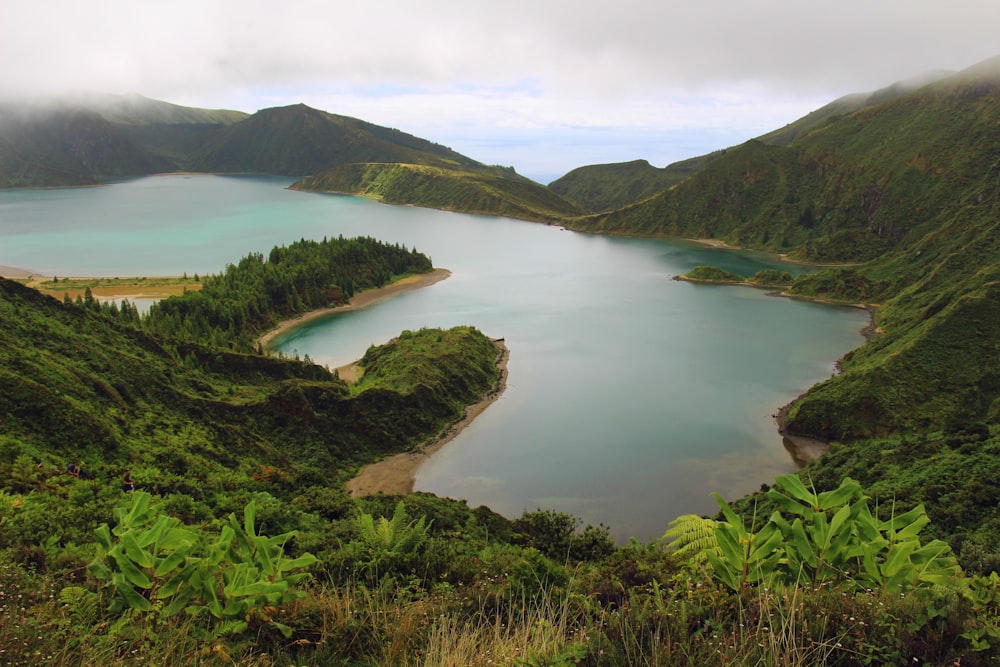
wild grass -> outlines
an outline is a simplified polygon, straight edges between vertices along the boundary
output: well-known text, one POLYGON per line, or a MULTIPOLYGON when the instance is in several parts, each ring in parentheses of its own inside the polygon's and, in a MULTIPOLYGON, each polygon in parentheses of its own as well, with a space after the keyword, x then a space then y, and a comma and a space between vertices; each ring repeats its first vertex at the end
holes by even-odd
POLYGON ((140 616, 108 614, 105 600, 60 595, 54 579, 8 565, 0 569, 0 665, 34 665, 338 665, 356 667, 544 666, 645 667, 748 665, 781 666, 885 664, 968 665, 992 664, 993 651, 975 651, 960 639, 960 630, 976 619, 953 595, 890 595, 876 590, 850 594, 832 587, 794 586, 752 589, 738 596, 709 582, 674 571, 671 582, 624 589, 620 602, 601 602, 588 590, 587 577, 575 573, 567 587, 550 586, 528 596, 507 586, 509 581, 478 581, 467 587, 438 584, 432 591, 394 577, 369 586, 356 579, 340 585, 313 585, 306 597, 270 612, 297 629, 290 639, 259 625, 244 634, 208 636, 193 618, 155 626, 140 616), (24 590, 39 590, 28 600, 24 590))

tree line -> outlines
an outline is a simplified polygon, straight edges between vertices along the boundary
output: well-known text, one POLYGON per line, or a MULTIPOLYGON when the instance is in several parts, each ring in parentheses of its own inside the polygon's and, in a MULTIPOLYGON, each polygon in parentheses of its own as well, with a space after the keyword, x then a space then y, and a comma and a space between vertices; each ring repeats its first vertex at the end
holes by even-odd
POLYGON ((132 324, 150 333, 196 341, 241 352, 252 352, 258 335, 281 321, 314 309, 344 305, 357 292, 386 285, 401 276, 432 271, 432 262, 426 255, 398 244, 388 244, 369 237, 345 238, 341 236, 320 241, 302 239, 287 246, 275 246, 265 258, 264 253, 251 253, 235 264, 228 264, 222 274, 203 276, 201 289, 164 299, 152 305, 147 314, 141 315, 133 304, 100 303, 88 292, 77 302, 132 324))

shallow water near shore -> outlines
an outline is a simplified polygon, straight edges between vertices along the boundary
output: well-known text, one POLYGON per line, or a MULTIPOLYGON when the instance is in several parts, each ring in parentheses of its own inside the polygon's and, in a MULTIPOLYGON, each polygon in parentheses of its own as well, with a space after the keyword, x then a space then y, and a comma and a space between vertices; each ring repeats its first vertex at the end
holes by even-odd
POLYGON ((588 523, 609 524, 617 540, 658 536, 677 514, 715 512, 712 490, 731 500, 795 468, 770 415, 811 385, 832 375, 834 360, 861 343, 866 312, 773 297, 758 289, 683 283, 670 278, 702 263, 747 275, 775 263, 767 256, 665 241, 589 236, 535 223, 380 204, 356 198, 285 191, 288 179, 178 175, 143 178, 97 189, 0 192, 0 263, 53 275, 133 276, 214 273, 245 255, 304 238, 366 235, 416 248, 453 273, 448 280, 365 309, 313 321, 278 338, 274 344, 287 354, 305 355, 332 368, 358 359, 369 345, 383 343, 404 329, 472 324, 492 337, 503 337, 510 351, 508 385, 504 396, 418 470, 415 488, 487 505, 510 517, 539 507, 574 513, 588 523))

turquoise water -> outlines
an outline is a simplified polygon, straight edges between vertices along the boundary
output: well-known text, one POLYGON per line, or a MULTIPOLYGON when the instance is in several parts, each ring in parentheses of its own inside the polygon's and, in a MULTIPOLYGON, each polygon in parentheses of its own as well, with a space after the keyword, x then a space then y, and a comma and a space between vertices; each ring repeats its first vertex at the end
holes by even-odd
POLYGON ((670 279, 699 264, 714 264, 744 275, 774 263, 765 256, 655 240, 598 237, 522 221, 382 205, 358 198, 298 193, 283 189, 288 180, 213 176, 158 176, 94 189, 0 192, 0 265, 21 267, 47 274, 120 276, 218 272, 244 255, 303 238, 365 235, 418 248, 453 274, 448 280, 360 311, 338 315, 298 328, 278 341, 281 350, 333 367, 358 359, 369 345, 382 343, 405 329, 471 324, 493 337, 504 337, 511 352, 508 387, 502 398, 418 471, 416 488, 489 506, 510 517, 539 507, 574 513, 589 523, 606 523, 618 540, 659 535, 677 514, 714 512, 713 490, 733 499, 795 468, 775 429, 771 414, 811 385, 832 375, 834 360, 861 343, 865 312, 770 297, 760 289, 687 284, 670 279))

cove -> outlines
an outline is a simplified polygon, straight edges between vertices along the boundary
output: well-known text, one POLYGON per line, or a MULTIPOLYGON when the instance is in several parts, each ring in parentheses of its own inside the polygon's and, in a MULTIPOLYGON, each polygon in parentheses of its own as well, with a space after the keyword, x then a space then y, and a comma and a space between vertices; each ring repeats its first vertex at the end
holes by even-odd
POLYGON ((448 280, 369 308, 314 321, 287 333, 273 343, 287 354, 307 355, 330 368, 358 359, 369 345, 383 343, 403 330, 468 324, 505 341, 510 351, 508 387, 502 398, 418 470, 416 489, 487 505, 509 517, 540 507, 572 513, 588 523, 606 523, 618 541, 659 536, 677 514, 715 512, 712 490, 734 499, 795 468, 770 417, 779 407, 833 372, 834 360, 861 343, 865 312, 779 298, 752 288, 689 284, 671 279, 699 264, 714 264, 745 276, 775 263, 766 256, 659 240, 590 236, 536 223, 379 204, 358 198, 291 192, 288 179, 178 175, 144 178, 94 189, 0 192, 0 263, 48 274, 120 276, 218 272, 243 256, 302 238, 365 235, 419 249, 453 274, 448 280))

